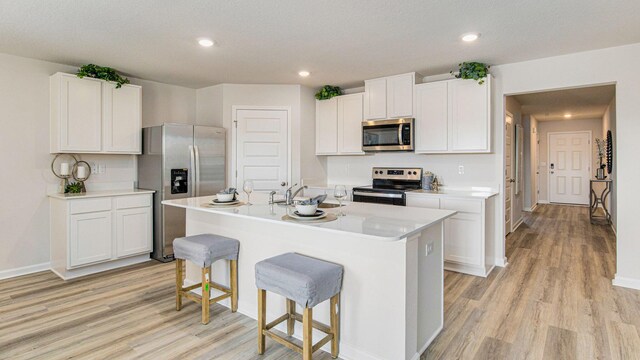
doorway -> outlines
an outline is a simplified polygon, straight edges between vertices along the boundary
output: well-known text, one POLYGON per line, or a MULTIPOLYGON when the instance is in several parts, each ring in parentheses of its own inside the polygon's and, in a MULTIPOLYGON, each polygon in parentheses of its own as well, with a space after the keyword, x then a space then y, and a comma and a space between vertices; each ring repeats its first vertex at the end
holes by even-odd
POLYGON ((575 132, 548 132, 548 152, 549 174, 548 178, 549 200, 550 203, 558 203, 582 205, 589 205, 589 182, 591 170, 591 145, 592 131, 577 131, 575 132))
POLYGON ((232 148, 234 152, 231 171, 234 186, 241 189, 245 180, 253 180, 254 190, 263 192, 284 190, 290 182, 291 176, 290 153, 290 109, 285 107, 271 108, 233 106, 234 114, 232 148))

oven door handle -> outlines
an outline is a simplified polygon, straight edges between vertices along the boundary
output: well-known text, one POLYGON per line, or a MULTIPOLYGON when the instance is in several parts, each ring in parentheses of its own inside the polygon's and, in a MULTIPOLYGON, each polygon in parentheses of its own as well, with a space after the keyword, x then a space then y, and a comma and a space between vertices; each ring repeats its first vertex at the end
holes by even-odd
POLYGON ((370 197, 387 198, 401 198, 404 196, 401 194, 396 194, 376 193, 368 192, 354 191, 353 194, 354 195, 370 197))
POLYGON ((402 136, 403 130, 403 126, 401 123, 398 127, 398 145, 401 146, 403 145, 403 140, 402 136))

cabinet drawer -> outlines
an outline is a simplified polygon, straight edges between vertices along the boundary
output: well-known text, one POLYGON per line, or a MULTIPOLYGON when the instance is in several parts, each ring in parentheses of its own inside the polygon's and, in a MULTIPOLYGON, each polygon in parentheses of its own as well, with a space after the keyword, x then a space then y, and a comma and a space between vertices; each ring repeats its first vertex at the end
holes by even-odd
POLYGON ((135 195, 133 196, 121 196, 116 198, 116 208, 119 209, 135 208, 144 207, 151 207, 151 195, 135 195))
POLYGON ((481 213, 482 207, 482 200, 472 200, 450 199, 442 199, 441 206, 442 209, 470 213, 481 213))
POLYGON ((111 211, 111 198, 105 197, 107 198, 98 198, 77 200, 73 200, 69 201, 69 208, 70 214, 75 214, 95 212, 104 211, 111 211))
POLYGON ((426 196, 413 196, 409 195, 411 196, 407 196, 407 206, 412 207, 416 207, 436 209, 440 209, 440 199, 436 197, 426 196))

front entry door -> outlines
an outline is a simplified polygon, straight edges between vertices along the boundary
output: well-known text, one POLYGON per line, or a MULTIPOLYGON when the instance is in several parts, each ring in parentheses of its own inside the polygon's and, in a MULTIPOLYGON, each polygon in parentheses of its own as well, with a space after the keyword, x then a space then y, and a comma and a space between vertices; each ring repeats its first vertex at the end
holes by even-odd
POLYGON ((288 137, 288 110, 252 109, 237 109, 236 114, 236 168, 237 172, 235 185, 241 193, 244 180, 252 180, 254 184, 254 191, 269 191, 273 190, 280 191, 288 186, 288 164, 289 160, 288 137))
POLYGON ((555 203, 561 203, 589 205, 589 180, 591 171, 590 167, 591 159, 590 153, 591 143, 591 134, 588 132, 573 132, 569 133, 549 133, 549 184, 550 202, 555 203))

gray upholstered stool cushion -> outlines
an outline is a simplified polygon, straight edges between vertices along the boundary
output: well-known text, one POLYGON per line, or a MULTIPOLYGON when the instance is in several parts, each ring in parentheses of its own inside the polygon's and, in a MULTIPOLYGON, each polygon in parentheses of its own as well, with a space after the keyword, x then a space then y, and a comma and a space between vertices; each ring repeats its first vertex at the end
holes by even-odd
POLYGON ((175 258, 188 260, 196 264, 201 267, 208 267, 214 262, 221 259, 232 260, 237 260, 239 249, 239 241, 234 239, 212 234, 202 234, 198 235, 190 236, 175 239, 173 243, 174 253, 175 258))
POLYGON ((340 292, 343 275, 343 267, 340 265, 294 253, 287 253, 264 260, 256 264, 256 284, 258 288, 279 294, 303 306, 312 307, 326 300, 340 292))

